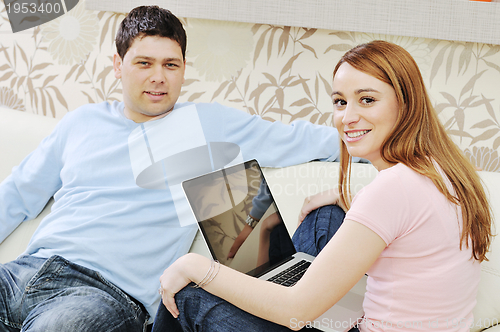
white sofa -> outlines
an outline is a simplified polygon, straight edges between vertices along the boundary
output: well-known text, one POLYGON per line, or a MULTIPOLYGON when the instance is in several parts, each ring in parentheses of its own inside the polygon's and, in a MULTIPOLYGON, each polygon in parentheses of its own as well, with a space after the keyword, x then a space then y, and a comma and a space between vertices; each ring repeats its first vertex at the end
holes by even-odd
MULTIPOLYGON (((265 169, 265 175, 277 202, 279 208, 290 232, 295 229, 298 213, 305 197, 320 191, 325 190, 336 184, 338 177, 338 164, 333 163, 314 162, 280 169, 265 169)), ((38 145, 42 138, 49 134, 56 124, 57 120, 16 111, 0 108, 0 153, 1 157, 0 168, 0 182, 9 175, 13 166, 19 164, 24 157, 38 145)), ((479 331, 486 329, 490 332, 500 332, 500 273, 500 240, 494 240, 488 262, 482 263, 482 274, 475 312, 475 326, 470 330, 479 331)), ((24 222, 5 240, 0 245, 0 264, 14 259, 23 251, 39 222, 50 210, 50 202, 36 219, 24 222)), ((489 191, 490 200, 493 204, 494 214, 498 220, 500 214, 500 173, 479 172, 489 191)), ((356 192, 371 181, 376 175, 376 170, 369 164, 355 164, 352 173, 353 191, 356 192)), ((198 236, 194 242, 191 250, 208 256, 208 251, 198 236)), ((464 324, 454 317, 450 319, 450 324, 464 324)))

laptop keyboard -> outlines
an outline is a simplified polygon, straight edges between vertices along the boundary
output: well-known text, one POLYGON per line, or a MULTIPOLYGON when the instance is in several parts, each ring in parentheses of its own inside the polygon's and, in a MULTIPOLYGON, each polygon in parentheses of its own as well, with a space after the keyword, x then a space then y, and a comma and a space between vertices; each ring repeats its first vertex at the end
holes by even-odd
POLYGON ((302 260, 297 263, 276 275, 266 280, 289 287, 292 286, 300 280, 311 263, 310 261, 302 260))

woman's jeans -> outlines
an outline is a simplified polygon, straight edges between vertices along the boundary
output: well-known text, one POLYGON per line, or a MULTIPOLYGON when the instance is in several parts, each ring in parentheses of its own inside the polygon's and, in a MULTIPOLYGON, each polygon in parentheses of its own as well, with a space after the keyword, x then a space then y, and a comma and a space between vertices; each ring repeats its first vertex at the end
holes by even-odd
MULTIPOLYGON (((238 332, 283 331, 290 331, 289 328, 270 322, 252 315, 215 296, 201 289, 195 289, 191 287, 186 287, 175 296, 180 315, 178 319, 174 319, 161 303, 153 326, 153 332, 190 331, 238 332)), ((342 224, 345 214, 343 210, 337 206, 329 205, 313 211, 309 214, 295 232, 292 239, 297 251, 308 253, 315 257, 328 242, 342 224)))
POLYGON ((147 313, 140 304, 115 286, 104 279, 96 272, 70 262, 59 256, 54 256, 48 259, 34 257, 27 255, 5 264, 0 264, 0 331, 15 331, 58 332, 62 331, 95 332, 112 331, 121 332, 144 331, 147 318, 147 313))

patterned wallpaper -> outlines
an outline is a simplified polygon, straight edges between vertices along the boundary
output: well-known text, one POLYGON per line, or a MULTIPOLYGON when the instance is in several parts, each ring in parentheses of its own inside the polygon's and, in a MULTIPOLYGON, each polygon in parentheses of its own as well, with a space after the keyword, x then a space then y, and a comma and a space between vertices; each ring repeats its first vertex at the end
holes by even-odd
MULTIPOLYGON (((332 126, 331 74, 336 63, 342 54, 355 45, 375 39, 389 40, 403 46, 413 55, 420 67, 430 95, 443 123, 454 140, 476 165, 488 171, 500 172, 500 45, 458 42, 363 33, 193 19, 182 19, 188 34, 187 70, 181 101, 217 102, 256 114, 272 121, 279 120, 286 123, 299 119, 332 126)), ((5 7, 0 5, 0 104, 18 110, 58 118, 80 105, 90 102, 121 100, 121 84, 114 77, 112 68, 113 42, 117 26, 125 15, 119 13, 86 11, 82 0, 75 8, 61 17, 36 28, 13 34, 7 18, 5 7)))

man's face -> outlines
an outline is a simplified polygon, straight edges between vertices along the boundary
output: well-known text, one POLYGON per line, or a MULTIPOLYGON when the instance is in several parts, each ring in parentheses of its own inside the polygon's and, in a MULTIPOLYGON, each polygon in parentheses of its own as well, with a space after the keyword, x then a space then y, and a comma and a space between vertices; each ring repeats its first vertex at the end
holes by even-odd
POLYGON ((157 116, 168 113, 174 106, 180 94, 181 88, 184 82, 185 64, 179 44, 169 38, 154 36, 146 36, 136 38, 122 60, 118 54, 114 55, 113 61, 115 77, 121 79, 122 83, 125 117, 139 123, 147 121, 157 116))

